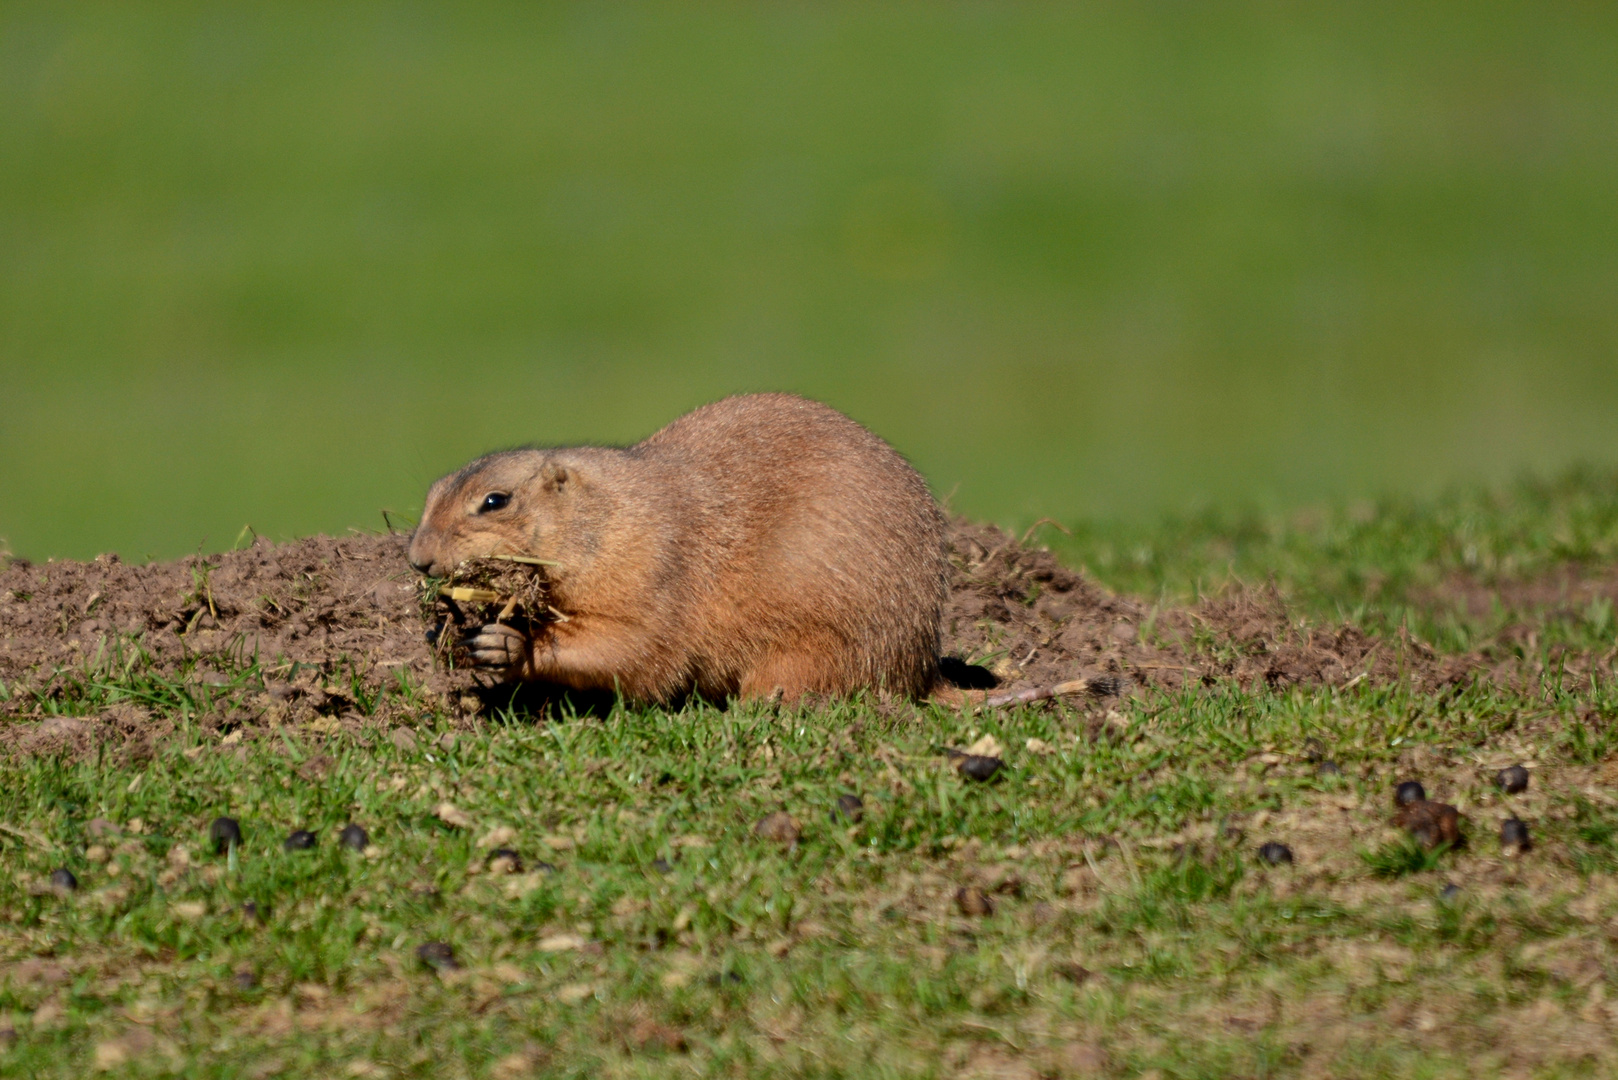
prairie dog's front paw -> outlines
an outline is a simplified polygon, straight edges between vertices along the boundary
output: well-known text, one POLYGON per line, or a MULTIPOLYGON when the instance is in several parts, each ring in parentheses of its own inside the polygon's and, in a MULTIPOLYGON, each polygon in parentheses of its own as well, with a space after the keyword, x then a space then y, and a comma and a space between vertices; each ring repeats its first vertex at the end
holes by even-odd
POLYGON ((509 680, 521 680, 528 675, 530 667, 530 639, 521 631, 500 623, 490 623, 467 635, 466 642, 475 665, 497 671, 509 680))

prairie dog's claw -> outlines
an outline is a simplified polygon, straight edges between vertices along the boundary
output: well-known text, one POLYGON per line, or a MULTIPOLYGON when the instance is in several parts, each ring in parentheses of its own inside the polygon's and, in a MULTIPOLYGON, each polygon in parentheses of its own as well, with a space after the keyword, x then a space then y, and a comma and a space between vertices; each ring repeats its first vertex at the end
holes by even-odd
POLYGON ((529 658, 529 640, 523 632, 499 623, 491 623, 483 626, 465 638, 465 643, 471 653, 474 663, 481 667, 500 670, 513 677, 521 677, 529 658))

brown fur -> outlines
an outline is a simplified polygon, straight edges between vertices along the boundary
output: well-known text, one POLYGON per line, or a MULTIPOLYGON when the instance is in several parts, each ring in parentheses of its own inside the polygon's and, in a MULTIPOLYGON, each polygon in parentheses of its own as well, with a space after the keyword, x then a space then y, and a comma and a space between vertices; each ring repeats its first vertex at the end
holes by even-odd
POLYGON ((507 553, 552 560, 551 600, 569 619, 549 624, 533 641, 491 626, 474 643, 475 654, 515 678, 584 689, 615 689, 634 701, 666 701, 692 691, 707 697, 825 694, 842 695, 865 689, 912 697, 926 695, 937 683, 941 616, 947 590, 945 520, 919 474, 884 441, 830 407, 783 393, 729 398, 686 414, 635 446, 516 450, 483 457, 433 484, 409 550, 410 564, 424 572, 442 576, 467 559, 507 553), (511 496, 505 509, 478 512, 490 492, 511 496))

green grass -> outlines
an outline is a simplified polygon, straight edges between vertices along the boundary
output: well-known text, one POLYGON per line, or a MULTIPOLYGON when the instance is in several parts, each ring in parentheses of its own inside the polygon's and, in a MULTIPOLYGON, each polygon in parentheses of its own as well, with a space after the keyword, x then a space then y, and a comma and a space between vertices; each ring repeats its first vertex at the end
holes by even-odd
POLYGON ((1273 582, 1290 601, 1317 619, 1352 622, 1384 635, 1404 627, 1445 652, 1462 652, 1488 645, 1513 621, 1530 618, 1543 641, 1584 649, 1610 648, 1616 628, 1609 584, 1606 596, 1559 595, 1557 588, 1536 602, 1494 603, 1482 612, 1468 610, 1442 587, 1463 579, 1486 589, 1519 582, 1556 581, 1560 574, 1602 582, 1618 558, 1618 473, 1579 467, 1548 479, 1525 478, 1507 487, 1457 487, 1440 496, 1421 499, 1405 496, 1312 508, 1288 514, 1212 510, 1199 515, 1170 518, 1150 526, 1113 521, 1080 523, 1065 533, 1045 526, 1037 537, 1075 566, 1082 566, 1115 590, 1181 602, 1216 593, 1233 582, 1260 587, 1273 582))
MULTIPOLYGON (((177 729, 152 747, 113 743, 89 758, 14 757, 0 768, 0 1029, 0 1074, 80 1076, 100 1062, 112 1075, 259 1076, 1065 1076, 1315 1076, 1601 1075, 1618 1063, 1608 1008, 1615 971, 1606 929, 1618 911, 1618 805, 1608 794, 1618 741, 1618 686, 1558 678, 1551 642, 1541 639, 1516 690, 1485 682, 1427 694, 1399 684, 1281 692, 1222 685, 1143 695, 1117 710, 1024 710, 973 718, 930 707, 899 716, 857 700, 806 712, 752 707, 629 710, 544 723, 500 714, 457 731, 407 684, 362 701, 359 730, 253 728, 228 745, 206 720, 259 703, 261 671, 245 661, 218 687, 189 672, 158 679, 133 648, 63 677, 42 707, 72 717, 137 703, 177 729), (1467 846, 1424 854, 1385 832, 1395 782, 1416 775, 1466 817, 1467 846), (991 784, 963 781, 935 748, 997 737, 1009 764, 991 784), (522 875, 491 875, 480 841, 503 825, 528 866, 522 875), (1506 860, 1492 834, 1507 809, 1531 822, 1535 851, 1506 860), (1488 782, 1506 757, 1536 763, 1529 793, 1508 804, 1488 782), (759 818, 783 807, 803 826, 790 849, 752 835, 759 818), (207 824, 225 812, 240 819, 246 840, 231 856, 212 854, 207 824), (434 973, 415 954, 429 940, 452 945, 461 968, 434 973), (995 913, 967 919, 952 898, 966 884, 988 891, 995 913), (335 833, 349 820, 365 825, 375 845, 365 855, 339 848, 335 833), (78 875, 79 891, 59 897, 38 885, 58 865, 78 875), (1293 866, 1266 867, 1255 852, 1268 839, 1293 846, 1293 866), (831 820, 838 795, 866 800, 859 825, 831 820), (315 851, 285 852, 280 842, 295 827, 318 834, 315 851), (126 828, 110 841, 86 835, 96 817, 126 828), (408 718, 415 743, 400 745, 382 723, 408 718), (437 813, 447 801, 472 820, 456 828, 437 813)), ((1343 562, 1386 576, 1445 567, 1458 529, 1496 564, 1534 572, 1567 557, 1609 562, 1614 486, 1587 476, 1509 493, 1389 507, 1249 539, 1231 558, 1242 568, 1279 554, 1279 580, 1354 605, 1343 562)), ((1139 537, 1163 553, 1136 578, 1170 588, 1202 578, 1222 529, 1178 523, 1139 537)))
POLYGON ((1618 461, 1615 275, 1618 81, 1611 5, 1364 2, 1302 11, 1251 2, 1216 6, 883 3, 797 5, 383 4, 0 4, 0 476, 0 536, 34 559, 121 551, 128 559, 227 548, 247 523, 272 538, 380 525, 379 509, 413 514, 433 477, 512 442, 638 439, 697 403, 744 389, 793 389, 830 401, 894 441, 963 513, 996 520, 1156 518, 1191 506, 1287 508, 1558 468, 1573 460, 1618 461))

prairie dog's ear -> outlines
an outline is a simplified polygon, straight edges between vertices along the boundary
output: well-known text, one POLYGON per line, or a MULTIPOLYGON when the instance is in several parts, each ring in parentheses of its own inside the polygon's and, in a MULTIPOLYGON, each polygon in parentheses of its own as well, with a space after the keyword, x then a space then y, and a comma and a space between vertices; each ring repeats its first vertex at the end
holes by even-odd
POLYGON ((547 491, 559 493, 565 490, 572 478, 570 470, 564 465, 558 462, 547 460, 543 465, 540 471, 540 477, 543 488, 547 491))

